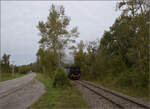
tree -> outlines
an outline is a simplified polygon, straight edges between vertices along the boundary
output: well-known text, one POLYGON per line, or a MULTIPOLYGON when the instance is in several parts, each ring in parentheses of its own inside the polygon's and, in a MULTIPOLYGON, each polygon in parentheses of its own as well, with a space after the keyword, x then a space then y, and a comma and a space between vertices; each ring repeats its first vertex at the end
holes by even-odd
POLYGON ((77 50, 78 51, 74 52, 74 62, 75 66, 79 66, 81 70, 82 74, 82 76, 86 76, 85 75, 87 72, 88 71, 86 62, 87 56, 85 52, 84 51, 85 45, 83 41, 81 40, 77 45, 77 50))
POLYGON ((138 14, 141 13, 145 13, 150 9, 149 6, 149 2, 150 4, 149 0, 123 0, 123 1, 118 3, 117 8, 121 10, 122 10, 122 14, 125 15, 131 15, 131 17, 133 17, 138 14))
POLYGON ((74 54, 74 61, 76 66, 80 66, 82 74, 83 77, 87 75, 91 75, 92 73, 92 77, 95 77, 96 75, 95 66, 96 68, 95 63, 96 57, 98 46, 98 42, 96 41, 91 41, 86 43, 88 44, 86 44, 81 40, 77 45, 77 50, 74 54))
POLYGON ((79 34, 76 27, 70 30, 68 30, 69 22, 70 24, 70 19, 69 17, 65 15, 65 10, 63 6, 57 6, 51 5, 50 12, 46 22, 40 21, 37 27, 39 27, 38 28, 40 32, 40 36, 42 37, 39 42, 40 44, 40 48, 37 54, 38 58, 39 59, 43 62, 44 62, 42 66, 45 66, 44 69, 49 65, 52 65, 52 66, 55 70, 57 66, 61 64, 62 59, 64 56, 65 55, 64 50, 66 47, 70 47, 68 46, 72 44, 70 43, 75 43, 75 42, 74 38, 78 37, 79 34), (48 59, 45 59, 49 57, 49 61, 48 59), (46 65, 47 63, 48 65, 46 65))
POLYGON ((10 72, 10 62, 9 58, 10 60, 10 55, 9 54, 5 54, 2 56, 1 65, 2 72, 6 72, 6 73, 10 72))

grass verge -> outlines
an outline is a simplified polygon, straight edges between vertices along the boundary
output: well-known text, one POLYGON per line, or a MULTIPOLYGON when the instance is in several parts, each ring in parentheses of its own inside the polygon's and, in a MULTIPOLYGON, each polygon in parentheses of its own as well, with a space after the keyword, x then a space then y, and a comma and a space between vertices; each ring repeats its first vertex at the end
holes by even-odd
POLYGON ((16 73, 12 75, 11 73, 1 73, 1 75, 0 82, 13 79, 23 76, 25 74, 22 74, 16 73))
POLYGON ((43 74, 37 74, 37 79, 43 83, 45 85, 46 89, 47 92, 34 104, 30 107, 28 108, 31 109, 41 109, 58 108, 87 108, 89 107, 86 101, 84 101, 84 100, 77 89, 75 87, 65 88, 66 89, 58 88, 53 88, 52 85, 52 79, 47 76, 43 74))

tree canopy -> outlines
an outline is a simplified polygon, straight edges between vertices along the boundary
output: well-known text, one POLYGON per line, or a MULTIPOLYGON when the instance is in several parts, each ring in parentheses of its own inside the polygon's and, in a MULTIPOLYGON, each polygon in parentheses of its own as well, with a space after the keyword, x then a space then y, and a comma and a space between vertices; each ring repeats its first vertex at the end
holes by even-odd
POLYGON ((77 27, 75 27, 71 29, 69 29, 70 20, 72 20, 66 15, 65 14, 65 10, 63 6, 59 6, 51 5, 49 12, 49 14, 46 22, 40 21, 39 22, 38 26, 37 26, 39 30, 41 38, 39 42, 40 43, 40 47, 37 53, 37 58, 38 63, 42 66, 43 72, 48 72, 52 70, 55 70, 58 66, 58 65, 60 66, 62 62, 62 58, 63 58, 65 54, 64 51, 66 47, 70 48, 72 46, 71 43, 75 43, 75 38, 78 37, 79 33, 77 30, 77 27))

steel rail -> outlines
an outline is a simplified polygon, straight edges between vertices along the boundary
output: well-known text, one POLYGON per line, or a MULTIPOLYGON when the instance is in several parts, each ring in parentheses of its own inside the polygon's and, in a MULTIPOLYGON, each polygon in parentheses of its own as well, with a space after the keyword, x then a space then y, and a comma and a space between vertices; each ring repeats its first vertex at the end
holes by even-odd
POLYGON ((135 101, 129 98, 125 97, 113 92, 108 90, 109 89, 105 89, 99 86, 93 84, 86 81, 80 80, 81 81, 84 83, 86 83, 92 86, 102 90, 116 96, 131 102, 142 107, 147 108, 145 109, 150 109, 150 107, 148 105, 138 102, 135 101))
POLYGON ((82 83, 81 84, 81 80, 80 83, 78 80, 79 85, 80 84, 91 91, 100 96, 101 96, 105 99, 119 107, 120 109, 124 109, 124 108, 121 104, 117 103, 116 102, 112 100, 107 97, 106 97, 98 92, 90 88, 86 85, 82 83))

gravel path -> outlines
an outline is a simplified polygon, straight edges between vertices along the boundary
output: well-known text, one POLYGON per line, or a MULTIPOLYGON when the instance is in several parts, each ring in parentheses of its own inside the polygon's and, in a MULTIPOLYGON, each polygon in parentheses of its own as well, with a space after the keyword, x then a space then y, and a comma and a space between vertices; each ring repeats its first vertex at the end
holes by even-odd
POLYGON ((4 93, 10 92, 9 91, 21 86, 22 85, 27 83, 32 80, 33 80, 34 77, 35 79, 36 74, 35 73, 32 73, 28 74, 22 77, 11 80, 6 81, 2 82, 0 82, 0 99, 1 97, 4 93))
POLYGON ((3 93, 2 92, 2 90, 0 94, 1 94, 5 94, 6 96, 1 96, 0 99, 0 109, 25 109, 38 100, 41 95, 45 92, 45 88, 43 84, 33 78, 37 75, 34 73, 30 74, 29 74, 23 77, 12 80, 11 80, 4 82, 0 83, 0 89, 3 88, 3 93), (7 93, 8 92, 10 92, 10 88, 12 90, 15 88, 19 88, 17 87, 22 87, 10 93, 7 93), (7 95, 4 93, 4 89, 6 92, 7 94, 7 95), (2 85, 5 85, 6 83, 7 87, 2 85))

